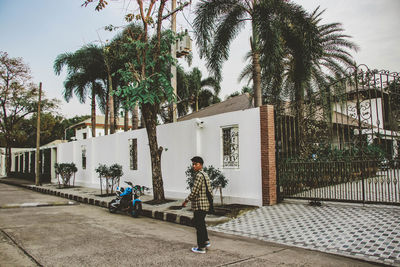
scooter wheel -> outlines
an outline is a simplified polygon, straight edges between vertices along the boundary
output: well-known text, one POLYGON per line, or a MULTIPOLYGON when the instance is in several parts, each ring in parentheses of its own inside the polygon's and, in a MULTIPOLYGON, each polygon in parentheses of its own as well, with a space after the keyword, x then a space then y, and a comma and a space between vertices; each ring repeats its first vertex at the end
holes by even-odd
POLYGON ((113 204, 117 201, 115 199, 113 200, 108 204, 108 208, 110 213, 115 213, 117 212, 117 208, 112 205, 113 204))
POLYGON ((142 203, 140 202, 136 202, 133 208, 131 213, 132 217, 138 218, 140 215, 142 211, 142 203))

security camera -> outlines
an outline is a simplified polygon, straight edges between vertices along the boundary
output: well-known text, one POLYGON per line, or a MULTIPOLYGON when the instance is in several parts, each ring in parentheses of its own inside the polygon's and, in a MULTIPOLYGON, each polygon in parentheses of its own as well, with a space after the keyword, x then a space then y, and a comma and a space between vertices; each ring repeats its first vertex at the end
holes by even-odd
POLYGON ((198 126, 196 127, 203 128, 204 124, 204 121, 201 120, 197 118, 196 120, 196 124, 198 126))

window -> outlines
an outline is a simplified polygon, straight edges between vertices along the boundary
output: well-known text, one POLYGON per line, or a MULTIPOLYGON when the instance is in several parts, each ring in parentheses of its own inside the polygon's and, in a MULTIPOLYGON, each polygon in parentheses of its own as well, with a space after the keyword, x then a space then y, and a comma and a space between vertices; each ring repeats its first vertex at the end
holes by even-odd
POLYGON ((223 163, 223 167, 226 168, 239 168, 239 130, 238 126, 229 126, 231 127, 226 127, 222 128, 222 137, 223 163))
POLYGON ((129 140, 130 162, 130 170, 137 170, 137 139, 129 139, 128 142, 129 140))
POLYGON ((83 133, 83 139, 86 139, 87 137, 87 133, 83 133))
POLYGON ((82 169, 86 169, 86 147, 84 144, 82 147, 81 145, 82 153, 82 169))

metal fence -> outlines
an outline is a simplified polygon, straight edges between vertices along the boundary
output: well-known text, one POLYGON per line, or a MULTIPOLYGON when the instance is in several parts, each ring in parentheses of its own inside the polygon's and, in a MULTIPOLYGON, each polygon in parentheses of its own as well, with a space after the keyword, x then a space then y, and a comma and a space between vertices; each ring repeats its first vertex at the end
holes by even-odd
POLYGON ((280 103, 276 108, 275 125, 278 189, 279 198, 296 198, 314 200, 347 201, 353 202, 372 203, 400 204, 400 160, 399 156, 400 134, 399 128, 400 120, 400 74, 386 71, 371 71, 365 66, 360 66, 347 76, 336 81, 328 86, 323 90, 309 94, 300 105, 298 101, 288 101, 280 103))

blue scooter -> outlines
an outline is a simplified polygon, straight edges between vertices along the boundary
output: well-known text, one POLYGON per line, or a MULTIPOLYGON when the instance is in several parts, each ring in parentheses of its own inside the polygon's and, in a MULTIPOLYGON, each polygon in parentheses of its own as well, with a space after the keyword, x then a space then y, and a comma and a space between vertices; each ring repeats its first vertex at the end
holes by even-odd
POLYGON ((118 211, 128 212, 131 216, 137 218, 141 214, 142 208, 142 202, 140 198, 148 188, 144 186, 136 185, 135 186, 130 182, 124 182, 130 186, 126 188, 120 187, 117 188, 116 193, 117 197, 110 202, 108 206, 110 213, 115 213, 118 211))

